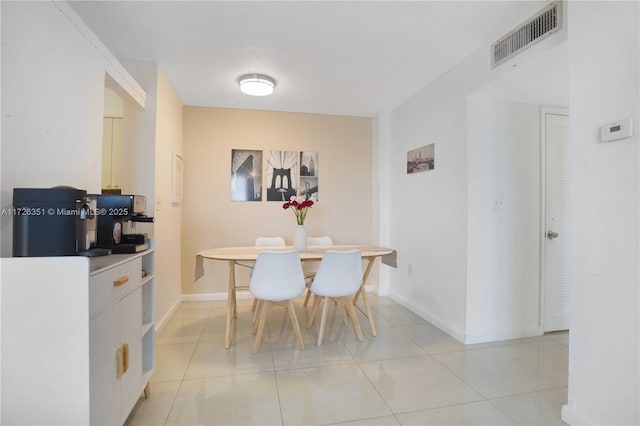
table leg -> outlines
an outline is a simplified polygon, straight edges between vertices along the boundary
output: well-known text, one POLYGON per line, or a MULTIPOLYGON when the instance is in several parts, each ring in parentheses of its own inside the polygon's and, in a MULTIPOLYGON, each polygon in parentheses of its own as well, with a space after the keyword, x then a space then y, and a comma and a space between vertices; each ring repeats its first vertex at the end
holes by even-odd
POLYGON ((372 334, 374 337, 377 336, 377 331, 366 296, 365 284, 368 278, 368 276, 373 266, 374 262, 376 258, 368 258, 368 263, 365 270, 361 286, 354 298, 353 303, 355 305, 357 301, 360 294, 362 295, 363 303, 364 303, 372 334))
POLYGON ((225 335, 225 348, 228 349, 231 344, 231 323, 234 316, 235 298, 235 261, 229 260, 229 280, 228 287, 227 310, 226 322, 225 335))

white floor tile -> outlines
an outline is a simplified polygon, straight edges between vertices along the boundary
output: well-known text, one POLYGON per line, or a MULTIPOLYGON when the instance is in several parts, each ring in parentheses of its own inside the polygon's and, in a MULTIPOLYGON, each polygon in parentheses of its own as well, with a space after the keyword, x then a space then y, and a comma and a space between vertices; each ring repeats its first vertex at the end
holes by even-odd
POLYGON ((180 305, 171 319, 172 320, 197 319, 207 318, 211 312, 214 307, 216 306, 216 302, 185 302, 180 305))
POLYGON ((400 426, 401 424, 396 418, 395 416, 381 416, 383 417, 378 417, 366 419, 362 419, 354 421, 335 423, 326 426, 400 426))
POLYGON ((182 381, 177 381, 173 382, 168 382, 154 383, 150 385, 150 399, 140 398, 131 414, 125 423, 125 426, 132 426, 147 425, 152 426, 159 425, 163 425, 166 421, 182 381))
POLYGON ((344 340, 345 345, 354 358, 359 362, 365 362, 388 359, 413 357, 425 355, 425 352, 402 332, 396 328, 382 328, 378 330, 378 336, 374 337, 366 336, 363 342, 348 338, 344 340))
POLYGON ((533 343, 526 343, 515 345, 505 346, 504 351, 509 355, 529 366, 536 369, 543 374, 563 383, 566 383, 568 379, 568 347, 561 343, 551 340, 541 340, 533 343))
POLYGON ((186 371, 196 346, 196 343, 187 343, 183 344, 179 344, 157 345, 156 350, 156 368, 151 378, 151 382, 176 381, 182 380, 186 371))
POLYGON ((341 365, 318 368, 277 371, 276 376, 284 425, 295 425, 326 424, 382 416, 391 414, 388 408, 368 379, 357 365, 341 365))
POLYGON ((225 349, 222 341, 216 340, 199 342, 186 372, 185 379, 189 379, 215 377, 272 371, 274 367, 269 341, 263 341, 260 350, 256 354, 252 354, 254 340, 252 335, 244 338, 236 339, 229 349, 225 349))
POLYGON ((569 332, 561 332, 528 338, 474 345, 463 345, 388 297, 368 295, 379 336, 373 337, 366 317, 358 310, 358 317, 366 340, 357 342, 351 323, 344 324, 341 310, 331 309, 322 346, 316 347, 319 318, 310 330, 305 327, 311 308, 302 308, 303 297, 295 299, 295 308, 302 330, 306 348, 303 352, 297 348, 287 310, 275 307, 269 314, 261 349, 257 354, 251 354, 253 345, 251 299, 238 299, 238 317, 232 324, 233 341, 230 349, 224 349, 226 301, 183 303, 158 337, 156 349, 156 370, 151 380, 151 396, 148 400, 140 399, 127 421, 127 426, 173 424, 279 425, 328 424, 379 426, 384 425, 500 425, 504 424, 543 425, 561 424, 560 407, 566 400, 569 332))
POLYGON ((397 327, 411 325, 420 325, 427 324, 427 321, 418 315, 406 308, 400 305, 386 305, 378 308, 378 312, 393 326, 397 327))
POLYGON ((360 366, 394 413, 400 413, 450 405, 479 400, 483 398, 446 368, 429 356, 414 358, 398 359, 365 363, 360 366))
POLYGON ((521 425, 530 425, 534 426, 543 425, 562 425, 566 424, 560 418, 562 405, 567 402, 567 387, 512 396, 491 400, 492 403, 515 420, 521 425))
POLYGON ((562 386, 559 382, 553 380, 521 362, 506 354, 503 347, 495 347, 468 351, 437 354, 433 356, 454 372, 458 376, 486 398, 494 398, 512 394, 523 393, 552 388, 562 386))
POLYGON ((272 373, 264 373, 213 378, 209 379, 185 380, 181 386, 166 425, 278 425, 282 424, 275 381, 272 373))
POLYGON ((341 341, 324 341, 320 348, 316 344, 316 336, 314 335, 307 339, 305 343, 306 346, 304 350, 297 349, 295 336, 286 336, 270 337, 273 359, 276 370, 285 370, 299 368, 319 367, 328 365, 355 364, 356 362, 341 341))
MULTIPOLYGON (((224 343, 226 320, 226 312, 222 314, 214 314, 209 317, 202 331, 200 341, 214 341, 224 343)), ((238 336, 243 337, 252 336, 252 331, 253 325, 250 314, 246 312, 241 312, 236 319, 233 319, 231 327, 232 327, 232 334, 234 341, 238 336)))
POLYGON ((204 318, 190 319, 177 319, 173 318, 167 323, 162 332, 157 338, 157 344, 190 343, 197 343, 199 340, 207 319, 205 316, 204 318))
POLYGON ((433 354, 446 352, 463 351, 465 350, 465 345, 459 342, 437 328, 430 324, 426 324, 422 325, 413 325, 400 328, 408 337, 428 353, 433 354))
POLYGON ((517 425, 514 421, 486 401, 482 401, 464 404, 409 413, 401 414, 397 416, 402 425, 408 425, 425 426, 430 425, 439 426, 450 425, 454 426, 465 425, 490 426, 507 425, 517 425))
POLYGON ((543 339, 556 342, 557 343, 561 344, 567 347, 569 346, 569 343, 570 335, 568 331, 563 331, 559 332, 554 332, 543 335, 543 339))

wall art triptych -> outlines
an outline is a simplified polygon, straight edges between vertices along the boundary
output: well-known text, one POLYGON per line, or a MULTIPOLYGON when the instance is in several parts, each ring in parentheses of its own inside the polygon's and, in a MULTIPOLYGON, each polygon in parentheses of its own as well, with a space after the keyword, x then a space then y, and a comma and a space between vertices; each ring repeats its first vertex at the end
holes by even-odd
MULTIPOLYGON (((266 158, 266 200, 282 202, 288 201, 292 195, 299 195, 308 198, 312 196, 318 200, 318 152, 280 151, 268 151, 266 158)), ((231 201, 263 201, 263 151, 257 150, 232 149, 231 162, 231 201)))

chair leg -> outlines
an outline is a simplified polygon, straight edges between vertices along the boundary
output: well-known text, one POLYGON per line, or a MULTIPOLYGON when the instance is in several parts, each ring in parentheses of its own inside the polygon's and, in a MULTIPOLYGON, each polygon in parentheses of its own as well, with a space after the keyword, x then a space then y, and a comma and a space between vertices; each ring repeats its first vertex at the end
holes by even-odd
POLYGON ((343 317, 343 321, 345 325, 348 324, 348 315, 349 315, 347 306, 344 304, 343 303, 342 309, 343 317))
POLYGON ((254 299, 254 303, 255 309, 253 306, 252 308, 253 312, 252 317, 252 321, 255 325, 256 320, 258 316, 258 312, 261 304, 259 299, 254 299))
POLYGON ((304 350, 304 344, 300 328, 294 308, 293 302, 290 298, 288 301, 288 308, 289 314, 299 346, 301 350, 304 350))
POLYGON ((233 299, 233 318, 236 319, 237 319, 237 304, 236 291, 234 290, 232 295, 233 299))
POLYGON ((257 353, 260 348, 264 326, 266 319, 266 315, 271 301, 264 300, 261 304, 262 305, 260 309, 261 310, 259 319, 258 320, 258 327, 257 332, 254 343, 253 352, 254 354, 257 353))
POLYGON ((349 312, 349 316, 351 317, 354 329, 358 340, 363 342, 363 336, 359 322, 352 302, 352 298, 349 296, 342 298, 343 303, 346 308, 349 312))
POLYGON ((328 309, 329 301, 329 297, 324 297, 324 303, 322 312, 321 321, 318 338, 317 345, 317 346, 321 346, 323 340, 326 322, 327 313, 328 309))
POLYGON ((254 298, 252 303, 251 310, 252 312, 256 311, 258 299, 254 298))
POLYGON ((258 327, 259 323, 259 319, 264 305, 263 303, 257 303, 257 307, 255 312, 253 314, 253 324, 252 333, 254 336, 257 332, 258 327))
POLYGON ((308 288, 307 291, 303 305, 303 307, 307 307, 311 294, 311 292, 308 288))
POLYGON ((321 299, 318 295, 314 295, 312 311, 311 311, 306 327, 309 328, 313 325, 314 320, 318 310, 321 299))

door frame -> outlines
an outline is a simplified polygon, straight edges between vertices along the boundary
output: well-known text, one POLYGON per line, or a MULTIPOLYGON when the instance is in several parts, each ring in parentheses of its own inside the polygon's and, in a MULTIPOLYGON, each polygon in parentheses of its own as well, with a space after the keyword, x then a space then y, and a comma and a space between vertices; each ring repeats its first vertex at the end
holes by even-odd
POLYGON ((546 135, 546 115, 564 115, 569 116, 569 109, 564 107, 543 106, 540 107, 540 203, 540 264, 539 277, 540 281, 539 290, 539 314, 538 325, 542 334, 544 334, 545 302, 546 278, 545 274, 546 270, 546 225, 546 135))

